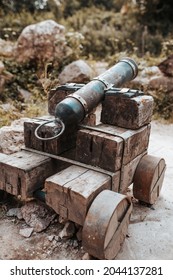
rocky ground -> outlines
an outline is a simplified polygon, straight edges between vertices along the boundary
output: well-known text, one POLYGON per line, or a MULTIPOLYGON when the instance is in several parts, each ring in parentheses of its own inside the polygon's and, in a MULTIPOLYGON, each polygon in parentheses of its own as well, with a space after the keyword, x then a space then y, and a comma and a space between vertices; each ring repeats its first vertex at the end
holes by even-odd
MULTIPOLYGON (((12 200, 8 197, 4 197, 0 204, 0 259, 73 259, 81 259, 86 256, 80 240, 80 228, 75 228, 68 224, 64 230, 64 223, 59 223, 58 216, 55 215, 50 219, 49 211, 42 209, 42 205, 39 203, 40 211, 35 211, 38 215, 35 214, 24 206, 22 208, 18 201, 12 200), (78 239, 73 237, 67 240, 67 236, 75 232, 77 232, 78 239), (9 209, 20 208, 20 211, 12 210, 9 209), (43 222, 45 216, 47 224, 43 222), (26 219, 21 220, 22 216, 26 219)), ((173 253, 170 249, 173 245, 173 190, 172 186, 173 174, 173 146, 172 142, 173 132, 173 125, 166 125, 153 121, 149 149, 149 154, 162 157, 166 160, 167 168, 162 191, 160 196, 156 204, 149 208, 134 201, 134 207, 128 234, 123 246, 116 259, 137 259, 141 260, 150 259, 173 259, 173 253)))

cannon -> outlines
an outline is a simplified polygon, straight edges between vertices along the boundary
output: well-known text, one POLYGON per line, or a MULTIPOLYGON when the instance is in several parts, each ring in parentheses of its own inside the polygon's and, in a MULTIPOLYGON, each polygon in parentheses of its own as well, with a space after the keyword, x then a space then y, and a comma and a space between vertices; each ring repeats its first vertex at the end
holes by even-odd
POLYGON ((59 127, 57 135, 54 136, 47 139, 39 136, 38 132, 43 125, 37 128, 35 132, 36 137, 42 140, 51 140, 55 138, 60 136, 65 130, 65 126, 69 126, 72 124, 80 123, 85 117, 88 114, 104 99, 105 93, 107 90, 113 87, 121 87, 124 83, 129 81, 133 79, 137 76, 138 70, 137 63, 136 65, 135 61, 129 58, 124 58, 104 73, 101 75, 93 79, 92 81, 85 85, 74 93, 69 95, 62 101, 57 104, 55 110, 55 121, 59 127))
POLYGON ((24 150, 13 155, 4 156, 0 153, 0 189, 19 197, 23 200, 35 198, 43 201, 65 220, 74 222, 77 227, 82 229, 82 243, 85 250, 94 257, 100 259, 115 259, 126 237, 133 207, 132 194, 138 201, 150 205, 156 203, 161 191, 166 167, 165 160, 148 154, 148 149, 153 103, 153 97, 145 95, 142 91, 126 88, 120 88, 122 84, 136 77, 138 69, 136 64, 131 58, 124 58, 107 71, 87 84, 69 84, 58 86, 50 91, 48 99, 48 104, 50 116, 37 118, 29 120, 24 123, 24 136, 25 146, 24 150), (100 104, 99 113, 92 110, 100 104), (126 195, 130 186, 131 195, 126 195), (99 116, 98 122, 96 116, 99 116))

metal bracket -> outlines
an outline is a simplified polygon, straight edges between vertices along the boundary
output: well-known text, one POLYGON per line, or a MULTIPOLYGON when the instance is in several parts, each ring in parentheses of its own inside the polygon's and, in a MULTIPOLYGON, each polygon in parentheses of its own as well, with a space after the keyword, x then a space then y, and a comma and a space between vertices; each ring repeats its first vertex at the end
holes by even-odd
POLYGON ((82 97, 76 93, 72 93, 74 94, 69 94, 66 98, 72 97, 73 98, 77 100, 81 103, 84 108, 85 112, 88 113, 88 107, 86 102, 83 97, 82 97))
POLYGON ((107 90, 113 87, 114 84, 112 84, 108 83, 105 79, 99 77, 99 76, 94 78, 93 77, 92 81, 96 80, 102 82, 106 88, 104 89, 107 90))
POLYGON ((134 63, 131 62, 130 59, 121 59, 120 62, 124 62, 130 65, 133 70, 134 76, 133 74, 133 79, 136 77, 138 72, 136 66, 135 67, 134 63))

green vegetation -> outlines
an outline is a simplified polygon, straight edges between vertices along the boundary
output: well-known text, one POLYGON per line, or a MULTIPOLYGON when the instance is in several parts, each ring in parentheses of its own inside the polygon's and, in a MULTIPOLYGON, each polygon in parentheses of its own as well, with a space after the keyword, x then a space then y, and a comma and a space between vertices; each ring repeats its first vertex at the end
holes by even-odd
MULTIPOLYGON (((67 43, 71 50, 70 54, 56 70, 53 65, 49 66, 45 65, 41 67, 35 63, 31 62, 26 65, 19 65, 10 58, 0 57, 4 64, 6 70, 12 74, 13 78, 6 82, 5 89, 0 97, 0 103, 9 102, 13 104, 17 110, 3 116, 2 108, 0 111, 1 118, 5 119, 0 125, 8 123, 17 116, 28 116, 37 115, 41 113, 46 101, 46 93, 51 86, 56 81, 58 74, 65 65, 76 59, 83 58, 92 61, 106 60, 111 65, 117 61, 121 56, 130 56, 137 60, 141 69, 147 66, 157 65, 165 58, 173 52, 173 43, 172 36, 173 24, 172 20, 173 14, 172 4, 170 0, 166 1, 162 0, 140 1, 136 1, 138 5, 134 5, 131 0, 91 0, 87 1, 81 0, 61 0, 57 1, 51 0, 46 1, 42 0, 33 1, 25 0, 0 0, 0 38, 15 42, 25 26, 47 19, 52 19, 66 27, 66 37, 67 43), (19 87, 23 88, 31 92, 32 99, 26 104, 22 98, 18 89, 19 87), (58 6, 54 3, 60 2, 58 6)), ((165 119, 170 119, 172 116, 172 107, 170 98, 163 93, 154 95, 155 101, 155 111, 160 112, 165 119)))

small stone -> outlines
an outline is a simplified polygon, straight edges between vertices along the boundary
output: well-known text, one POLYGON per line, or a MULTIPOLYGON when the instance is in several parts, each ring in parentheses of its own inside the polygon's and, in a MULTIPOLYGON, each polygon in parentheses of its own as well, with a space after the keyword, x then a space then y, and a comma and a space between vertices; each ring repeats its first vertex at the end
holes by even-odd
POLYGON ((87 252, 82 256, 82 260, 91 260, 92 258, 92 256, 88 253, 87 252))
POLYGON ((4 40, 0 38, 0 56, 7 57, 13 57, 14 55, 15 46, 15 42, 7 41, 9 40, 4 40))
POLYGON ((73 222, 69 221, 65 224, 65 225, 61 232, 59 233, 59 237, 62 239, 66 239, 70 238, 74 235, 75 231, 75 226, 73 222))
POLYGON ((10 209, 9 209, 7 213, 6 212, 7 217, 16 217, 20 220, 24 218, 22 216, 21 209, 19 208, 12 208, 10 209))
POLYGON ((58 242, 62 240, 61 239, 60 236, 55 236, 55 240, 58 242))
POLYGON ((60 242, 58 242, 54 239, 52 243, 52 246, 50 247, 54 248, 58 247, 59 243, 60 242))
POLYGON ((59 220, 57 221, 61 224, 64 224, 65 225, 68 220, 68 219, 65 218, 61 216, 59 216, 59 220))
POLYGON ((22 228, 24 229, 20 229, 19 234, 26 238, 29 238, 31 235, 33 231, 33 228, 22 228))
POLYGON ((32 93, 31 95, 31 92, 28 91, 22 88, 19 87, 17 88, 21 98, 23 101, 23 102, 27 102, 30 101, 32 93))
POLYGON ((35 232, 40 232, 46 229, 50 224, 55 217, 57 215, 52 211, 54 210, 49 210, 46 206, 40 203, 34 201, 26 203, 23 207, 22 205, 21 209, 23 218, 25 220, 26 224, 33 228, 35 232))
POLYGON ((72 245, 74 249, 78 248, 78 244, 79 245, 77 240, 73 240, 73 244, 72 245))
POLYGON ((5 114, 6 111, 6 113, 10 111, 16 111, 16 109, 12 104, 8 103, 5 103, 0 105, 0 109, 2 109, 5 114))
POLYGON ((48 239, 51 243, 54 239, 55 237, 55 235, 50 235, 49 237, 48 235, 48 239))

